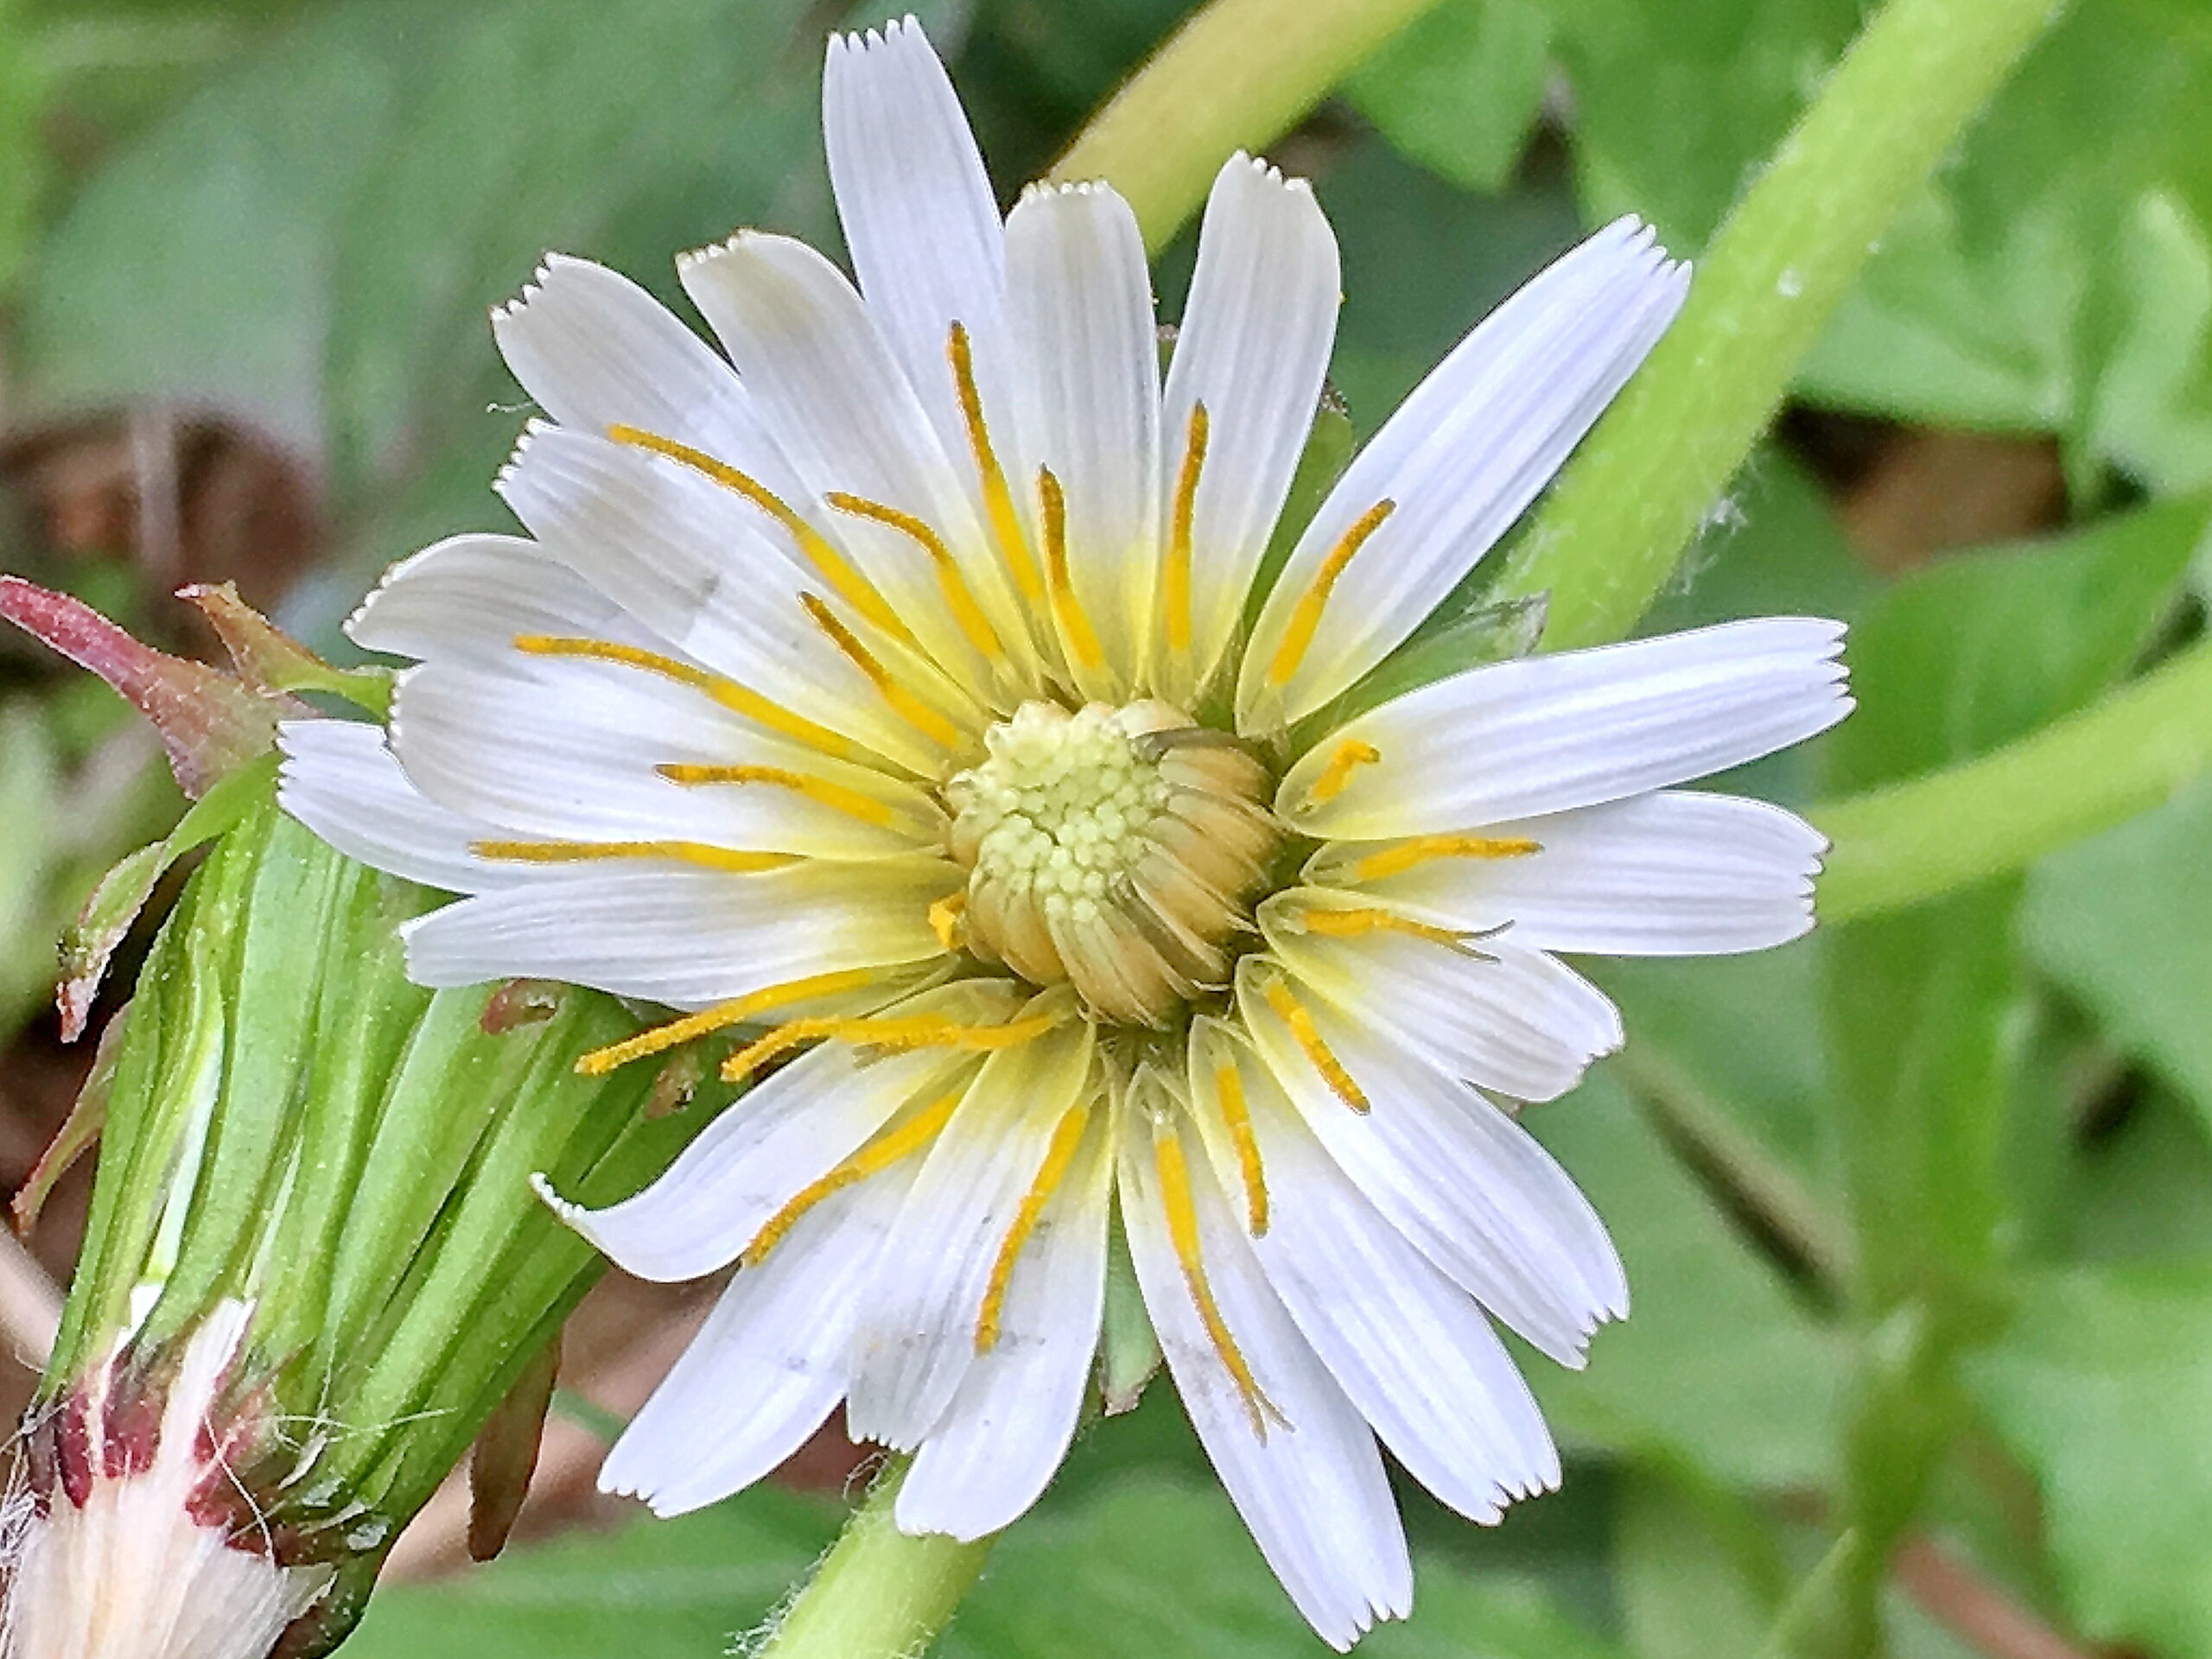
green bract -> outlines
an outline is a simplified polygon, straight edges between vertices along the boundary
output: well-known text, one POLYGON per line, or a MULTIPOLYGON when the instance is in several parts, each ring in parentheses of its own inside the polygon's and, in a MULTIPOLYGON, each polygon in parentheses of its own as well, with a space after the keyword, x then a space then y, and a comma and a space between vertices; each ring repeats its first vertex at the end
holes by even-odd
MULTIPOLYGON (((128 1432, 112 1401, 136 1389, 156 1413, 175 1356, 218 1308, 241 1302, 251 1311, 209 1427, 223 1439, 232 1490, 211 1492, 200 1518, 287 1567, 329 1563, 337 1573, 287 1650, 323 1652, 349 1630, 385 1552, 521 1376, 536 1366, 601 1262, 531 1192, 538 1173, 594 1203, 621 1197, 656 1172, 708 1111, 648 1122, 651 1070, 589 1080, 574 1073, 575 1055, 628 1033, 634 1022, 610 999, 576 991, 423 990, 406 980, 394 931, 429 895, 341 858, 275 810, 264 775, 241 774, 255 794, 191 881, 154 947, 114 1052, 104 1147, 89 1232, 39 1408, 48 1503, 83 1502, 86 1421, 105 1422, 110 1442, 128 1432)), ((520 1494, 479 1492, 480 1507, 520 1494)))

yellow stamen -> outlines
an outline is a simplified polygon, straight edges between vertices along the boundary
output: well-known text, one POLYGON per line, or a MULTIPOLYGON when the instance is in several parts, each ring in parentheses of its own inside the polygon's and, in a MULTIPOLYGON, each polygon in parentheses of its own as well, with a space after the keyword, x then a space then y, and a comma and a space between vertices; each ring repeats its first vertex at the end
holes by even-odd
POLYGON ((957 624, 972 646, 987 659, 997 664, 1006 660, 1001 642, 964 579, 956 558, 937 532, 920 518, 880 503, 842 492, 832 492, 824 498, 828 505, 838 511, 888 526, 918 543, 930 556, 936 569, 940 587, 957 624))
POLYGON ((896 714, 926 737, 948 749, 957 749, 961 744, 961 732, 954 723, 895 680, 890 673, 817 594, 802 593, 799 599, 811 619, 874 686, 896 714))
POLYGON ((1267 673, 1269 685, 1284 686, 1296 672, 1314 639, 1331 592, 1353 556, 1395 510, 1395 502, 1385 499, 1369 510, 1345 533, 1326 556, 1305 594, 1298 600, 1267 673))
POLYGON ((942 1129, 964 1096, 967 1086, 964 1083, 895 1129, 880 1135, 793 1197, 766 1222, 740 1255, 742 1267, 757 1267, 805 1214, 829 1196, 891 1166, 926 1147, 942 1129))
POLYGON ((1053 611, 1068 648, 1078 666, 1096 670, 1103 665, 1103 652, 1097 636, 1074 590, 1068 563, 1065 495, 1059 481, 1048 467, 1040 467, 1038 479, 1042 524, 1053 611))
POLYGON ((1402 874, 1432 860, 1446 857, 1500 859, 1526 856, 1541 851, 1541 843, 1524 837, 1487 837, 1463 835, 1435 835, 1413 838, 1356 859, 1346 872, 1347 879, 1357 882, 1380 880, 1402 874))
POLYGON ((471 850, 482 857, 496 861, 535 863, 563 863, 626 859, 666 859, 729 873, 752 874, 785 868, 801 861, 796 855, 737 850, 700 842, 677 840, 652 840, 599 842, 557 841, 538 842, 486 840, 471 842, 471 850))
POLYGON ((992 1267, 979 1314, 975 1336, 975 1351, 980 1355, 992 1351, 999 1339, 1005 1300, 1012 1274, 1023 1247, 1033 1232, 1046 1206, 1065 1178, 1079 1148, 1089 1119, 1089 1106, 1079 1103, 1064 1116, 1053 1132, 1041 1167, 1019 1207, 992 1267))
POLYGON ((1019 518, 1009 485, 989 436, 973 367, 971 342, 963 325, 956 321, 951 327, 947 349, 961 409, 981 482, 987 518, 1021 597, 1033 607, 1043 603, 1045 589, 1019 518))
POLYGON ((815 997, 836 995, 866 987, 880 976, 875 969, 858 968, 812 976, 770 986, 650 1029, 622 1041, 586 1053, 575 1062, 575 1071, 588 1076, 603 1075, 637 1058, 645 1058, 744 1021, 758 1014, 815 997))
POLYGON ((1371 1103, 1321 1035, 1311 1013, 1282 981, 1273 980, 1262 993, 1269 1007, 1283 1020, 1302 1052, 1342 1101, 1354 1111, 1363 1114, 1370 1110, 1371 1103))
POLYGON ((1316 906, 1300 910, 1297 922, 1308 932, 1340 938, 1362 937, 1377 931, 1393 931, 1438 944, 1462 954, 1475 954, 1462 933, 1420 921, 1383 909, 1369 907, 1332 908, 1316 906))
POLYGON ((913 637, 880 593, 804 518, 752 476, 695 448, 636 427, 617 423, 607 429, 610 440, 675 460, 745 498, 784 528, 834 589, 862 615, 901 642, 912 644, 913 637))
POLYGON ((1236 1156, 1247 1200, 1249 1232, 1255 1237, 1265 1235, 1269 1223, 1269 1206, 1262 1159, 1238 1067, 1233 1060, 1223 1060, 1216 1065, 1215 1082, 1224 1118, 1236 1156))
POLYGON ((1169 1235, 1193 1302, 1208 1337, 1242 1395, 1255 1434, 1264 1440, 1268 1419, 1282 1423, 1281 1414, 1266 1397, 1223 1318, 1205 1272, 1199 1227, 1179 1137, 1164 1126, 1155 1131, 1154 1155, 1169 1235))
POLYGON ((1346 740, 1339 744, 1307 793, 1311 804, 1321 805, 1339 796, 1359 766, 1377 763, 1381 758, 1379 750, 1370 744, 1357 740, 1346 740))
POLYGON ((1171 509, 1169 542, 1163 573, 1166 638, 1169 651, 1180 656, 1190 650, 1193 631, 1191 587, 1193 556, 1192 541, 1196 494, 1209 442, 1210 418, 1203 403, 1196 403, 1190 414, 1185 446, 1171 509))
POLYGON ((956 891, 932 903, 927 913, 927 918, 932 931, 944 949, 949 951, 957 948, 963 933, 962 922, 967 903, 965 889, 956 891))
POLYGON ((1020 1046, 1041 1036, 1058 1024, 1062 1015, 1055 1011, 995 1026, 967 1025, 938 1014, 852 1018, 814 1017, 790 1020, 732 1057, 725 1064, 721 1073, 727 1081, 737 1081, 771 1059, 811 1039, 830 1039, 897 1052, 933 1047, 969 1052, 988 1052, 1020 1046))
POLYGON ((787 788, 818 804, 868 823, 890 829, 899 823, 899 815, 893 806, 861 791, 804 773, 783 768, 747 765, 719 766, 671 763, 656 767, 658 773, 673 782, 684 785, 765 784, 787 788))
POLYGON ((864 758, 865 751, 836 733, 799 716, 733 681, 658 653, 617 643, 588 639, 524 634, 515 636, 514 646, 527 654, 612 662, 652 672, 702 692, 726 709, 822 753, 845 759, 864 758))

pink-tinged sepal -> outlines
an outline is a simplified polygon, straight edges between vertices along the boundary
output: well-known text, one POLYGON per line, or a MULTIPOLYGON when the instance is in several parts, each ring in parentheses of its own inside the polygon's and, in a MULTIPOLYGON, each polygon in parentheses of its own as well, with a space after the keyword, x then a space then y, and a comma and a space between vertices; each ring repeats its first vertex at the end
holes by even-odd
POLYGON ((263 695, 215 668, 170 655, 146 645, 81 601, 13 576, 0 576, 0 615, 103 679, 156 727, 181 788, 197 800, 218 781, 273 750, 277 721, 309 712, 290 696, 263 695))
POLYGON ((278 628, 240 598, 233 583, 192 584, 179 589, 176 596, 197 607, 216 632, 246 689, 265 698, 283 698, 293 693, 320 692, 336 696, 382 719, 389 711, 392 681, 391 671, 379 668, 339 670, 278 628))

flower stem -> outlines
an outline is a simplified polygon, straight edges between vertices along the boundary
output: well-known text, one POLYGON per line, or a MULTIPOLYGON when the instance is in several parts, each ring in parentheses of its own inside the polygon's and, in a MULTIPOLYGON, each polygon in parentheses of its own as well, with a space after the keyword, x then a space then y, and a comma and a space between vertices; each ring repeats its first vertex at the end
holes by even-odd
POLYGON ((1888 222, 1935 168, 2056 9, 2050 0, 1889 0, 1835 69, 1821 95, 1713 238, 1680 319, 1560 479, 1501 584, 1499 598, 1550 592, 1547 648, 1568 648, 1616 639, 1633 626, 1781 404, 1795 369, 1859 274, 1888 222))
POLYGON ((1190 17, 1085 127, 1049 175, 1057 181, 1109 180, 1132 205, 1150 249, 1163 245, 1202 202, 1220 165, 1237 149, 1258 149, 1281 135, 1351 72, 1437 0, 1213 0, 1190 17))
POLYGON ((2212 644, 2199 644, 2088 709, 1975 760, 1815 809, 1812 817, 1835 843, 1818 895, 1821 918, 1834 923, 1894 909, 1976 881, 2021 869, 2041 856, 2161 803, 2212 766, 2212 644))
POLYGON ((994 1540, 962 1543, 943 1535, 911 1536, 898 1530, 892 1512, 907 1465, 900 1459, 880 1475, 813 1576, 777 1623, 755 1659, 907 1659, 922 1652, 951 1618, 961 1599, 981 1572, 994 1540))

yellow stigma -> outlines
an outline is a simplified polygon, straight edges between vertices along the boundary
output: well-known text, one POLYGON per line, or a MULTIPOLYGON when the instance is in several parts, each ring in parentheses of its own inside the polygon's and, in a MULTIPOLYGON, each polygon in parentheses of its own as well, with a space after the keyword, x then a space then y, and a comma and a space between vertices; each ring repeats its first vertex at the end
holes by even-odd
POLYGON ((886 599, 825 537, 793 508, 750 475, 717 458, 673 439, 620 423, 607 428, 607 436, 615 442, 639 448, 676 461, 746 499, 782 527, 841 597, 893 639, 912 645, 913 637, 886 599))
POLYGON ((1210 420, 1204 403, 1194 404, 1189 420, 1184 454, 1171 507, 1169 543, 1163 568, 1162 584, 1165 634, 1168 652, 1179 657, 1188 654, 1192 644, 1192 580, 1196 496, 1209 442, 1210 420))
POLYGON ((1198 990, 1226 982, 1228 936, 1249 925, 1249 908, 1279 837, 1262 804, 1268 780, 1264 769, 1233 741, 1198 729, 1166 703, 1091 704, 1071 715, 1054 703, 1029 702, 986 733, 987 760, 951 779, 944 794, 955 815, 950 850, 970 873, 962 922, 968 948, 1039 984, 1071 983, 1092 1014, 1121 1022, 1158 1025, 1198 990))
POLYGON ((1355 555, 1395 511, 1395 502, 1385 499, 1369 510, 1342 537, 1324 560, 1306 592, 1297 601, 1268 670, 1268 682, 1273 687, 1281 688, 1293 678, 1312 646, 1334 586, 1355 555))

